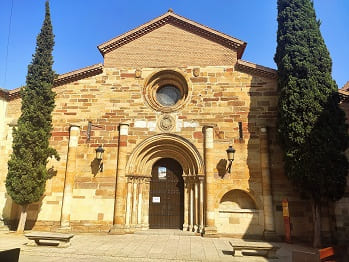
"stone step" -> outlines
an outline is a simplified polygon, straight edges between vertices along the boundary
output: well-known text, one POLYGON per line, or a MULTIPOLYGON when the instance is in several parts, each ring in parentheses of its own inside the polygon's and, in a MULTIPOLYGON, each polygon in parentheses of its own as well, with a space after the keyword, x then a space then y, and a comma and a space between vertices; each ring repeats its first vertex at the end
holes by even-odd
POLYGON ((170 235, 187 236, 198 236, 201 234, 197 233, 188 231, 184 231, 175 229, 149 229, 147 230, 138 231, 134 232, 134 234, 145 235, 170 235))

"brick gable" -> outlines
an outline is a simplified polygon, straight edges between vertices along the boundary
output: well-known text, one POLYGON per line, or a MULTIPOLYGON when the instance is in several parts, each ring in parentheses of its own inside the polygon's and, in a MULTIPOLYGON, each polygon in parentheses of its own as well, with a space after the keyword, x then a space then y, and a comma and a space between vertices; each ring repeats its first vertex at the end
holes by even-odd
POLYGON ((161 27, 106 54, 104 62, 105 67, 137 67, 141 68, 150 67, 173 67, 193 65, 197 66, 220 65, 234 65, 237 59, 237 52, 217 43, 170 24, 166 24, 161 27))

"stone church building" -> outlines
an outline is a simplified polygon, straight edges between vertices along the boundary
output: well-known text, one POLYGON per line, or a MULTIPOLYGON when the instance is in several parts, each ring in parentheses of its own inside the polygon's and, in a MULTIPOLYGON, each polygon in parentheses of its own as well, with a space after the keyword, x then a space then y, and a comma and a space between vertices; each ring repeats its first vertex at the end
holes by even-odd
MULTIPOLYGON (((247 43, 176 14, 170 10, 159 17, 98 46, 105 62, 60 75, 55 81, 56 105, 53 114, 53 127, 51 144, 59 153, 61 160, 50 160, 48 167, 52 173, 52 178, 47 181, 45 194, 40 202, 30 205, 27 223, 28 228, 57 231, 129 233, 141 230, 171 228, 211 235, 227 235, 243 237, 274 237, 284 235, 282 200, 288 198, 293 237, 308 239, 312 238, 312 215, 310 201, 301 199, 284 175, 281 150, 278 144, 276 130, 278 92, 277 87, 277 74, 275 70, 242 60, 247 43), (235 150, 234 160, 228 160, 226 151, 231 145, 235 150)), ((20 113, 21 102, 18 89, 8 91, 0 90, 0 213, 5 224, 15 224, 19 216, 19 208, 6 193, 4 183, 7 172, 7 162, 11 153, 12 133, 20 113)), ((325 209, 322 228, 325 234, 330 234, 333 221, 346 205, 341 209, 331 208, 325 209)))

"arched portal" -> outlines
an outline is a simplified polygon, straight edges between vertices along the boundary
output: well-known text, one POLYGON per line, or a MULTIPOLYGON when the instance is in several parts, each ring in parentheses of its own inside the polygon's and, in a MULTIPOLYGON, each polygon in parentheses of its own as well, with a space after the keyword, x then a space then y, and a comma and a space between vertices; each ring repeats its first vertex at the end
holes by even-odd
MULTIPOLYGON (((202 157, 194 145, 184 138, 173 134, 160 134, 151 137, 140 143, 134 150, 130 156, 126 168, 126 175, 128 178, 126 216, 126 226, 133 227, 149 228, 149 220, 153 228, 183 228, 183 230, 198 231, 202 230, 204 225, 203 216, 203 197, 204 167, 202 157), (181 174, 172 174, 172 178, 178 177, 178 182, 183 184, 182 191, 178 191, 179 197, 179 209, 177 205, 170 206, 168 201, 162 205, 155 202, 162 201, 160 196, 151 194, 151 190, 158 183, 162 183, 161 177, 159 181, 159 167, 176 170, 181 174), (166 217, 162 218, 166 221, 172 217, 178 216, 177 222, 165 222, 154 223, 154 216, 161 214, 162 207, 167 213, 166 217), (175 214, 172 214, 170 208, 176 208, 175 214), (153 178, 157 175, 157 179, 153 178)), ((162 197, 169 197, 164 194, 162 197)), ((170 189, 175 191, 175 188, 170 189)))

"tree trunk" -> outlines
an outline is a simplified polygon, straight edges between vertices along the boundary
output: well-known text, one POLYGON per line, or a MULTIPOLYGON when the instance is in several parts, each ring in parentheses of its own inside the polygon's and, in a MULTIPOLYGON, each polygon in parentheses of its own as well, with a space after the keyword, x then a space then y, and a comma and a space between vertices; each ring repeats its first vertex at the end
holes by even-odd
POLYGON ((17 233, 23 233, 24 231, 27 215, 27 209, 28 205, 23 205, 21 206, 22 210, 21 208, 21 213, 17 229, 17 233))
POLYGON ((314 233, 313 238, 313 247, 316 248, 320 248, 321 246, 321 218, 320 214, 321 206, 321 202, 316 200, 313 200, 312 204, 313 220, 314 233))
POLYGON ((328 210, 329 226, 330 230, 330 242, 334 244, 337 243, 336 234, 336 220, 334 208, 334 203, 331 201, 329 201, 327 202, 328 210))

